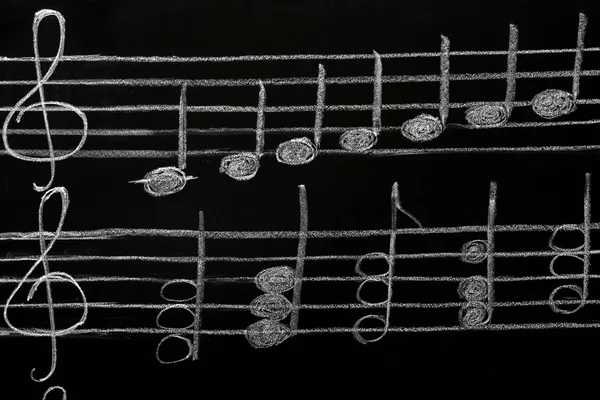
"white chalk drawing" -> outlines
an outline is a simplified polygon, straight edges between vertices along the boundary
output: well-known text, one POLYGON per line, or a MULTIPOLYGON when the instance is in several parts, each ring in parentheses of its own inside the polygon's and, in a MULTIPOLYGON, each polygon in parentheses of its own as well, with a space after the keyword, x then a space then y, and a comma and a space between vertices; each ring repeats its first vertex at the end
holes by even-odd
MULTIPOLYGON (((35 262, 20 280, 7 299, 3 307, 3 315, 5 323, 11 331, 25 336, 42 337, 49 337, 51 341, 51 363, 49 371, 45 376, 38 378, 34 376, 36 369, 31 370, 31 379, 37 382, 47 381, 55 372, 57 364, 57 337, 70 334, 85 323, 88 313, 88 306, 86 296, 79 283, 69 274, 62 272, 50 272, 50 266, 48 255, 59 237, 63 228, 69 205, 69 198, 67 190, 63 187, 56 187, 45 192, 41 199, 38 212, 38 221, 39 227, 38 236, 40 251, 40 256, 36 258, 35 262), (43 267, 44 274, 33 281, 27 296, 27 301, 31 301, 41 284, 45 283, 46 301, 45 305, 48 309, 50 329, 32 328, 20 328, 14 325, 9 317, 9 310, 13 305, 13 300, 16 295, 26 284, 31 282, 30 277, 41 263, 43 267), (81 298, 81 306, 82 310, 80 320, 66 328, 57 329, 56 324, 55 310, 52 292, 52 282, 70 284, 78 291, 81 298), (61 196, 61 214, 55 233, 47 235, 43 225, 45 204, 55 193, 61 196), (50 242, 46 243, 47 238, 50 238, 50 242)), ((48 389, 44 395, 44 399, 48 393, 56 389, 63 391, 63 398, 66 398, 66 392, 62 387, 56 386, 48 389)))
MULTIPOLYGON (((590 271, 590 257, 600 252, 591 247, 591 231, 600 231, 600 224, 591 219, 591 174, 585 174, 582 221, 558 225, 522 224, 497 225, 496 220, 498 209, 498 184, 490 182, 487 224, 443 227, 426 227, 401 204, 399 184, 391 185, 391 225, 383 229, 365 230, 309 230, 307 188, 299 186, 299 228, 294 231, 213 231, 205 229, 203 212, 199 213, 198 230, 112 228, 86 231, 66 231, 64 225, 69 201, 67 191, 61 187, 47 190, 40 203, 38 232, 0 232, 0 241, 39 241, 41 255, 3 256, 1 263, 35 262, 22 277, 0 276, 0 285, 16 285, 2 307, 7 328, 0 328, 0 337, 18 335, 50 337, 52 346, 50 372, 43 378, 31 377, 37 381, 46 381, 56 369, 57 353, 56 341, 59 336, 137 334, 162 336, 156 347, 156 359, 164 365, 199 359, 200 339, 206 335, 243 336, 252 348, 261 349, 277 346, 298 335, 311 334, 351 334, 359 343, 366 344, 382 340, 388 333, 577 328, 600 328, 600 323, 591 320, 579 322, 561 319, 578 313, 587 305, 600 305, 600 300, 590 298, 590 281, 600 277, 590 271), (197 240, 197 254, 188 256, 100 255, 74 254, 50 255, 50 250, 57 241, 117 240, 132 237, 162 237, 197 240), (50 261, 78 263, 133 261, 144 263, 194 264, 197 272, 193 278, 182 276, 172 279, 150 276, 97 276, 81 273, 72 276, 61 272, 49 272, 50 261), (296 255, 270 257, 210 256, 207 252, 208 240, 260 240, 297 239, 296 255), (145 282, 157 285, 155 294, 163 303, 125 303, 87 300, 83 287, 95 283, 145 282), (389 247, 385 252, 377 251, 366 254, 349 254, 309 255, 308 242, 312 239, 372 238, 389 238, 389 247), (85 320, 97 309, 155 311, 155 327, 119 328, 84 328, 85 320), (401 282, 423 282, 455 285, 456 296, 432 302, 399 302, 394 300, 394 286, 401 282), (320 282, 357 283, 356 302, 319 304, 303 301, 303 286, 320 282), (434 235, 467 235, 473 238, 452 252, 429 251, 414 253, 398 251, 397 241, 412 236, 428 237, 434 235), (425 259, 455 260, 460 267, 481 268, 481 274, 467 275, 457 269, 454 276, 403 275, 400 261, 425 259), (205 303, 205 291, 213 285, 223 283, 253 285, 257 297, 245 304, 205 303), (543 282, 556 281, 557 285, 542 298, 508 301, 496 298, 496 286, 520 282, 543 282), (410 326, 400 318, 393 319, 394 310, 419 310, 440 309, 456 312, 454 324, 410 326), (496 234, 516 233, 548 235, 548 249, 537 250, 504 251, 496 247, 496 234), (203 310, 244 311, 257 318, 254 323, 234 329, 204 328, 203 310), (320 327, 301 326, 299 315, 317 310, 365 313, 346 326, 320 327), (507 314, 495 316, 495 309, 532 308, 549 307, 557 321, 509 323, 507 314), (502 273, 505 262, 523 258, 550 259, 547 275, 507 275, 502 273), (17 328, 9 316, 22 310, 46 308, 49 312, 51 329, 17 328), (61 219, 55 232, 45 231, 42 222, 45 202, 57 193, 62 199, 61 219), (234 263, 265 266, 260 271, 242 276, 224 276, 207 273, 207 266, 218 268, 218 263, 234 263), (51 285, 72 285, 79 292, 80 303, 53 302, 51 285), (80 321, 59 330, 57 310, 81 310, 80 321), (564 248, 556 243, 559 236, 574 231, 582 233, 583 244, 564 248), (323 261, 347 262, 348 275, 328 276, 323 261), (583 264, 581 273, 561 273, 556 267, 557 261, 567 262, 573 259, 583 264), (363 292, 367 285, 382 286, 385 296, 376 302, 366 299, 363 292), (164 353, 163 344, 173 341, 180 342, 187 349, 176 357, 164 353), (30 301, 39 286, 45 282, 48 296, 44 304, 30 301), (15 303, 14 296, 28 284, 32 284, 27 303, 15 303), (384 260, 385 270, 374 273, 366 264, 384 260), (41 263, 45 273, 35 280, 31 275, 41 263), (184 294, 180 289, 185 286, 192 287, 194 295, 184 294), (184 315, 167 321, 167 315, 176 311, 184 315), (305 269, 311 269, 311 275, 305 276, 305 269)), ((64 389, 57 387, 48 390, 60 390, 66 395, 64 389)))
POLYGON ((219 171, 225 176, 238 181, 249 181, 257 175, 262 157, 275 157, 278 162, 292 166, 302 166, 315 160, 318 156, 359 154, 375 156, 492 152, 571 152, 598 151, 599 144, 486 147, 435 147, 436 139, 442 135, 454 134, 461 129, 532 128, 599 124, 600 119, 576 120, 564 117, 576 113, 578 105, 598 105, 600 100, 594 98, 580 99, 581 77, 600 77, 600 70, 583 70, 583 54, 600 52, 600 47, 584 47, 588 18, 580 13, 575 48, 519 50, 519 33, 516 25, 509 25, 508 46, 506 50, 467 51, 450 51, 450 38, 442 35, 440 52, 373 54, 334 54, 260 55, 220 57, 133 57, 90 55, 65 55, 65 19, 57 10, 40 10, 34 17, 33 29, 34 57, 0 57, 0 63, 35 62, 36 80, 0 80, 1 87, 33 86, 14 106, 0 106, 0 111, 8 111, 3 128, 4 149, 0 153, 26 161, 51 163, 51 176, 48 184, 33 187, 41 193, 51 187, 55 176, 55 163, 66 158, 88 158, 177 159, 177 166, 162 166, 149 172, 142 178, 133 178, 128 182, 141 184, 148 194, 155 197, 172 195, 181 191, 188 181, 197 178, 186 174, 187 157, 220 158, 219 171), (308 60, 319 61, 316 77, 219 79, 130 78, 116 79, 50 79, 59 63, 164 64, 250 63, 255 62, 288 63, 308 60), (174 133, 175 129, 88 129, 86 114, 91 112, 114 113, 158 113, 179 112, 177 150, 82 149, 88 136, 141 138, 174 133), (78 106, 45 99, 44 87, 49 85, 149 88, 171 87, 180 89, 180 104, 147 104, 100 106, 78 106), (187 90, 200 87, 258 87, 258 105, 248 106, 220 105, 203 106, 187 104, 187 90), (491 102, 450 102, 450 83, 457 81, 506 80, 505 100, 491 102), (384 84, 439 81, 439 101, 435 103, 415 103, 389 104, 383 101, 384 84), (188 149, 188 135, 227 135, 233 131, 256 135, 255 151, 228 149, 188 149), (188 113, 257 113, 256 126, 244 128, 206 127, 188 128, 188 113), (561 54, 574 54, 573 70, 555 71, 517 71, 518 56, 532 54, 548 55, 561 54), (440 58, 440 73, 427 75, 383 75, 384 61, 408 58, 440 58), (479 56, 507 56, 506 72, 450 73, 451 57, 479 56), (307 105, 266 105, 266 95, 270 87, 291 87, 300 85, 316 87, 315 103, 307 105), (373 85, 373 100, 371 104, 326 104, 327 85, 373 85), (50 15, 58 19, 61 33, 59 49, 55 57, 39 57, 38 34, 41 21, 50 15), (532 99, 516 100, 517 80, 523 86, 531 79, 572 78, 571 92, 556 88, 549 88, 538 93, 532 99), (373 74, 361 76, 326 76, 326 63, 329 59, 349 61, 374 60, 373 74), (325 113, 371 111, 371 126, 325 126, 325 113), (314 126, 266 126, 267 115, 271 113, 307 113, 315 113, 314 126), (14 149, 9 144, 8 135, 35 135, 42 132, 47 136, 48 149, 14 149), (76 112, 84 128, 51 129, 48 119, 48 112, 76 112), (15 129, 13 122, 19 122, 26 111, 42 111, 45 129, 15 129), (381 112, 415 110, 415 115, 398 126, 384 125, 381 112), (381 135, 399 133, 408 141, 405 148, 375 148, 381 135), (55 149, 52 142, 53 135, 80 135, 81 139, 74 150, 55 149), (274 148, 265 146, 265 139, 273 132, 298 136, 281 142, 274 148), (513 109, 531 107, 531 120, 523 122, 511 121, 513 109), (339 137, 338 148, 320 148, 324 134, 339 137), (451 111, 464 109, 464 122, 448 122, 451 111), (41 102, 24 105, 37 91, 41 102), (52 63, 46 73, 42 75, 42 63, 52 63), (436 114, 429 114, 426 110, 437 110, 436 114))
POLYGON ((184 171, 186 167, 187 151, 187 84, 183 83, 181 87, 179 112, 178 149, 178 167, 161 167, 151 171, 142 179, 131 181, 129 183, 143 183, 145 191, 153 197, 161 197, 173 194, 182 191, 188 180, 197 179, 193 176, 187 176, 184 171))
POLYGON ((34 59, 36 74, 35 86, 10 109, 5 119, 2 130, 2 137, 7 154, 21 160, 33 162, 50 162, 51 174, 49 182, 42 186, 33 184, 35 191, 44 192, 51 187, 55 178, 55 162, 72 156, 82 148, 86 140, 88 132, 88 125, 86 115, 78 108, 70 104, 62 102, 45 100, 44 84, 47 84, 61 60, 63 56, 65 44, 65 19, 59 12, 45 9, 37 12, 34 17, 33 24, 33 37, 34 59), (16 113, 15 123, 19 123, 25 112, 30 111, 41 111, 43 115, 49 155, 48 157, 39 157, 23 155, 11 148, 8 141, 9 126, 16 113), (81 119, 83 126, 81 139, 75 149, 60 156, 56 156, 53 144, 51 130, 48 118, 48 105, 53 106, 52 111, 70 111, 76 113, 81 119), (51 16, 56 18, 60 30, 59 47, 56 55, 46 73, 42 76, 42 70, 38 44, 39 26, 44 19, 51 16), (24 107, 25 104, 37 91, 41 101, 24 107))

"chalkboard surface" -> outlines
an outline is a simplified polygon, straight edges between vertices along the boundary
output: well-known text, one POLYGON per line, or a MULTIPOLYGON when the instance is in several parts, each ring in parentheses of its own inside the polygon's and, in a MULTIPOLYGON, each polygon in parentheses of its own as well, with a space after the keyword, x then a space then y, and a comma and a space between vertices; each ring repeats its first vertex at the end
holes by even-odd
MULTIPOLYGON (((374 395, 414 398, 440 390, 449 395, 486 397, 507 388, 512 396, 525 390, 547 395, 593 388, 599 322, 597 298, 595 188, 598 154, 597 119, 600 60, 600 11, 594 2, 369 1, 10 1, 3 1, 0 28, 0 111, 5 121, 4 148, 0 156, 1 251, 0 296, 5 318, 0 321, 0 398, 43 398, 46 391, 60 385, 71 399, 224 397, 232 394, 288 397, 304 390, 317 397, 329 388, 340 397, 364 388, 374 395), (47 75, 62 40, 57 15, 65 19, 64 54, 46 80, 36 77, 35 51, 39 51, 41 75, 47 75), (241 152, 256 171, 241 177, 222 160, 241 152), (361 129, 376 134, 352 143, 369 148, 350 151, 341 144, 341 134, 361 129), (147 174, 168 167, 165 177, 183 179, 170 194, 169 183, 147 174), (42 109, 44 100, 55 158, 73 152, 52 164, 42 109), (34 18, 39 10, 55 10, 43 18, 36 29, 34 18), (410 131, 406 122, 421 117, 427 122, 410 131), (504 115, 495 126, 485 126, 496 112, 504 115), (39 217, 47 234, 40 250, 39 217), (49 319, 48 286, 51 290, 54 316, 49 319), (265 141, 258 157, 257 130, 265 141), (88 307, 84 323, 78 326, 85 302, 88 307), (277 149, 292 140, 288 153, 277 149)), ((53 389, 46 398, 61 399, 61 390, 53 389)))

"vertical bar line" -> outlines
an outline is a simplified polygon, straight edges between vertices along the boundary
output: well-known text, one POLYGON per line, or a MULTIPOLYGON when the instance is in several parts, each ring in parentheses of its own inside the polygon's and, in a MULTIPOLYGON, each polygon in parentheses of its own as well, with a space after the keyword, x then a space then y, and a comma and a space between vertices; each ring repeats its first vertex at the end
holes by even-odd
POLYGON ((574 100, 576 101, 579 95, 580 89, 580 82, 584 47, 584 43, 587 24, 587 18, 585 14, 579 13, 579 18, 577 40, 577 44, 575 53, 575 57, 573 73, 573 78, 572 95, 574 100))
POLYGON ((206 257, 205 242, 204 215, 201 210, 199 214, 198 241, 198 258, 196 284, 196 293, 195 300, 196 298, 194 323, 193 346, 193 361, 198 360, 200 335, 200 331, 202 324, 201 312, 204 299, 205 287, 205 255, 206 257))
POLYGON ((373 101, 372 117, 373 131, 375 135, 378 135, 381 129, 382 125, 381 113, 382 111, 382 63, 380 55, 374 51, 374 78, 373 101))
POLYGON ((318 71, 318 82, 317 95, 316 110, 315 119, 314 138, 315 146, 318 150, 320 147, 322 135, 322 128, 324 115, 325 105, 325 99, 326 91, 325 80, 326 74, 324 66, 321 64, 319 64, 318 71))
POLYGON ((300 222, 298 244, 296 268, 295 269, 295 280, 293 294, 292 311, 290 319, 290 328, 294 336, 297 332, 299 320, 299 307, 301 303, 301 293, 307 244, 308 230, 308 208, 306 190, 305 185, 299 185, 300 222))
POLYGON ((497 211, 497 182, 491 182, 490 186, 487 231, 487 272, 488 294, 488 307, 489 311, 488 322, 491 321, 492 314, 494 309, 495 297, 495 286, 494 282, 495 276, 495 261, 494 257, 495 249, 495 223, 497 211))
POLYGON ((509 118, 513 110, 516 96, 516 84, 517 62, 517 56, 519 36, 518 28, 512 23, 509 28, 509 37, 507 63, 507 80, 506 84, 505 107, 507 114, 507 118, 509 118))
POLYGON ((187 84, 183 83, 181 87, 180 99, 179 112, 179 127, 178 156, 178 165, 179 169, 183 170, 186 168, 187 146, 187 84))
POLYGON ((264 85, 262 81, 259 81, 259 97, 257 113, 256 134, 256 155, 260 157, 264 154, 265 132, 264 133, 265 126, 265 118, 266 96, 266 90, 264 85))
POLYGON ((448 38, 442 35, 441 38, 440 72, 440 95, 439 112, 441 120, 443 126, 445 126, 449 115, 450 101, 450 90, 449 92, 450 84, 450 42, 448 38))

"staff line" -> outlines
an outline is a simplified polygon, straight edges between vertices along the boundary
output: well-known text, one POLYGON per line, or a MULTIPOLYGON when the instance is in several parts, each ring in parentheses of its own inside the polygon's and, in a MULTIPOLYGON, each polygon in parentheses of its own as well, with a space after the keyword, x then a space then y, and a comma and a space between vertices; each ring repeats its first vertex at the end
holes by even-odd
MULTIPOLYGON (((163 278, 141 277, 104 276, 84 277, 79 277, 82 275, 73 275, 74 279, 79 283, 110 283, 127 282, 150 283, 168 283, 173 281, 173 279, 163 278)), ((541 281, 580 279, 584 277, 584 274, 563 274, 559 275, 519 276, 497 276, 495 282, 507 283, 518 282, 541 281)), ((396 282, 440 282, 444 283, 451 282, 460 282, 466 278, 465 276, 394 276, 392 280, 396 282)), ((302 282, 361 282, 365 279, 360 276, 312 276, 302 278, 302 282)), ((238 276, 233 277, 206 277, 201 280, 207 283, 249 283, 254 282, 255 277, 238 276)), ((22 280, 17 278, 0 278, 0 284, 16 283, 22 280)), ((589 274, 589 279, 600 279, 600 274, 589 274)), ((30 283, 35 283, 36 279, 29 279, 24 281, 30 283)))
MULTIPOLYGON (((113 239, 125 237, 158 237, 197 238, 198 230, 172 229, 144 229, 122 228, 105 228, 107 229, 72 231, 63 230, 57 240, 96 240, 113 239)), ((204 234, 206 239, 298 239, 300 235, 298 231, 214 231, 206 230, 204 234)), ((398 235, 425 235, 438 234, 485 233, 487 225, 463 225, 465 226, 439 227, 397 228, 393 232, 398 235)), ((369 230, 323 230, 307 231, 308 239, 353 238, 360 238, 378 236, 387 236, 391 233, 389 229, 373 229, 369 230)), ((572 229, 582 228, 582 224, 505 224, 495 226, 496 232, 509 233, 523 232, 527 233, 538 232, 551 232, 559 228, 572 229)), ((0 240, 28 240, 39 241, 40 232, 0 232, 0 240)), ((55 236, 55 232, 43 231, 44 238, 51 239, 55 236)), ((590 230, 600 230, 600 222, 590 223, 590 230)))
MULTIPOLYGON (((494 331, 517 330, 544 329, 583 329, 600 328, 600 323, 584 323, 560 322, 558 323, 543 323, 499 324, 482 325, 470 327, 454 326, 394 327, 385 327, 386 332, 402 333, 464 331, 494 331)), ((63 336, 99 335, 122 334, 141 334, 154 335, 177 334, 192 334, 194 330, 190 329, 155 328, 111 328, 107 329, 97 328, 79 329, 71 332, 63 336)), ((312 328, 298 329, 289 333, 298 335, 305 334, 355 333, 353 332, 372 333, 381 333, 385 328, 359 328, 333 327, 329 328, 312 328)), ((218 329, 211 330, 203 329, 198 333, 202 335, 229 336, 239 336, 246 335, 246 329, 216 330, 218 329)), ((8 329, 0 329, 0 336, 10 336, 21 337, 19 333, 13 331, 8 329)))
MULTIPOLYGON (((114 62, 159 63, 202 62, 279 61, 334 60, 367 60, 375 58, 372 53, 357 54, 304 54, 282 55, 252 55, 230 56, 199 56, 193 57, 171 56, 122 56, 94 54, 90 55, 64 55, 60 57, 61 62, 114 62)), ((402 53, 383 53, 379 56, 383 59, 406 58, 436 58, 441 56, 443 52, 406 52, 402 53)), ((456 50, 448 52, 450 56, 478 56, 482 55, 497 56, 504 56, 510 53, 506 50, 456 50)), ((517 55, 530 55, 576 53, 578 48, 564 48, 560 49, 538 49, 516 50, 517 55)), ((36 60, 34 57, 15 57, 1 56, 0 62, 32 62, 36 60)), ((585 52, 600 52, 600 47, 589 47, 581 50, 585 52)), ((54 61, 54 57, 40 57, 36 59, 44 63, 54 61)))
MULTIPOLYGON (((326 111, 332 112, 349 111, 370 111, 374 108, 372 104, 342 105, 308 105, 274 106, 265 107, 261 111, 272 113, 314 112, 322 108, 326 111)), ((151 112, 155 111, 166 112, 181 112, 181 105, 153 104, 144 105, 91 106, 74 106, 83 112, 151 112)), ((253 106, 212 105, 204 106, 186 106, 186 112, 208 113, 212 112, 225 113, 255 113, 259 111, 259 107, 253 106)), ((386 111, 424 109, 438 109, 440 104, 432 103, 399 103, 395 104, 381 104, 381 110, 386 111)), ((481 105, 481 101, 448 103, 448 108, 467 108, 476 105, 481 105)), ((30 110, 40 110, 42 107, 26 107, 0 106, 0 112, 30 110)), ((578 99, 575 103, 579 105, 600 105, 600 98, 592 99, 578 99)), ((56 112, 71 112, 71 110, 60 107, 47 106, 45 110, 56 112)), ((512 107, 527 107, 532 105, 531 101, 512 102, 512 107)), ((489 101, 485 104, 504 104, 499 101, 489 101)))
MULTIPOLYGON (((309 85, 316 85, 320 82, 318 77, 292 77, 288 78, 256 78, 202 79, 162 78, 145 78, 89 79, 63 79, 49 80, 43 84, 47 85, 74 86, 72 85, 91 86, 155 87, 179 87, 184 84, 190 87, 234 87, 257 86, 261 83, 265 85, 280 86, 309 85)), ((522 71, 510 74, 511 78, 524 79, 565 78, 573 78, 576 73, 572 70, 557 70, 555 71, 522 71)), ((503 72, 465 73, 449 74, 447 78, 451 81, 505 80, 510 75, 505 71, 503 72)), ((386 75, 381 78, 382 83, 435 82, 441 82, 442 76, 437 74, 422 74, 418 75, 386 75)), ((325 77, 324 84, 329 85, 372 84, 376 81, 374 76, 347 76, 343 77, 325 77)), ((33 86, 38 83, 33 80, 1 80, 0 86, 33 86)), ((595 77, 600 76, 600 70, 582 70, 577 76, 584 77, 595 77)))
MULTIPOLYGON (((557 152, 561 153, 599 151, 600 145, 573 145, 569 146, 553 145, 543 146, 499 147, 472 147, 450 148, 370 149, 360 153, 356 153, 341 149, 324 149, 319 151, 319 155, 342 156, 356 155, 385 156, 397 156, 447 154, 492 153, 520 153, 557 152)), ((178 157, 178 151, 162 150, 79 150, 70 156, 70 158, 81 159, 111 158, 130 159, 169 159, 178 157)), ((219 157, 236 154, 240 151, 234 150, 188 150, 187 157, 219 157)), ((34 157, 47 157, 48 150, 30 149, 19 149, 19 154, 34 157)), ((72 153, 68 150, 54 150, 54 155, 58 157, 72 153)), ((263 156, 276 157, 276 150, 264 151, 263 156)), ((5 150, 0 150, 0 156, 11 155, 5 150)))
MULTIPOLYGON (((318 304, 301 304, 296 307, 292 306, 292 309, 309 310, 343 310, 384 309, 389 306, 383 301, 382 303, 340 303, 318 304)), ((137 304, 133 303, 125 304, 120 304, 112 302, 86 302, 88 308, 105 309, 116 309, 157 310, 169 309, 174 304, 137 304)), ((458 308, 464 305, 464 302, 457 301, 457 302, 426 302, 404 303, 391 302, 389 307, 399 309, 425 309, 458 308)), ((251 305, 243 304, 211 303, 206 303, 199 305, 178 303, 176 308, 182 308, 193 310, 197 308, 215 310, 240 310, 247 311, 252 309, 251 305)), ((549 300, 533 300, 529 301, 510 301, 494 302, 494 307, 524 307, 547 306, 551 304, 549 300)), ((44 309, 49 306, 44 303, 35 303, 31 304, 23 303, 15 303, 10 305, 10 308, 31 309, 44 309)), ((54 308, 65 309, 78 309, 84 306, 80 303, 58 303, 53 304, 54 308)), ((554 300, 552 303, 564 305, 579 305, 582 300, 554 300)), ((586 300, 586 305, 600 305, 600 300, 586 300)), ((0 310, 7 307, 4 305, 0 305, 0 310)))
MULTIPOLYGON (((177 263, 183 264, 190 263, 197 263, 199 259, 197 256, 156 256, 122 255, 113 256, 103 255, 49 255, 45 257, 50 261, 72 262, 87 261, 125 261, 177 263)), ((301 257, 295 256, 275 256, 253 257, 218 256, 206 256, 202 259, 207 262, 231 262, 240 263, 255 262, 318 261, 355 261, 361 258, 371 258, 363 255, 310 255, 301 257)), ((548 251, 525 251, 495 252, 488 255, 498 258, 517 258, 550 257, 564 255, 566 251, 550 250, 548 251)), ((406 253, 396 254, 392 257, 397 260, 416 259, 440 259, 461 258, 462 252, 437 252, 435 253, 406 253)), ((39 255, 8 257, 0 258, 0 263, 12 262, 35 261, 39 259, 39 255)), ((573 256, 580 255, 600 255, 600 250, 592 250, 588 252, 576 251, 569 251, 568 254, 573 256)), ((374 255, 371 259, 377 259, 374 255)))

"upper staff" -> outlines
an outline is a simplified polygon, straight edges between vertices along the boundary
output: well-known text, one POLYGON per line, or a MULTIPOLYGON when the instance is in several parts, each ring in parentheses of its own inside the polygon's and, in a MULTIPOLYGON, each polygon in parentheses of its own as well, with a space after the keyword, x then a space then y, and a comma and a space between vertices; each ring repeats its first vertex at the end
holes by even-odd
POLYGON ((55 177, 55 162, 71 157, 117 158, 177 158, 176 165, 161 166, 149 172, 143 177, 132 177, 131 183, 143 183, 145 191, 153 196, 160 197, 180 192, 190 180, 197 178, 186 173, 188 157, 221 156, 219 171, 229 177, 243 182, 257 176, 262 156, 273 156, 281 163, 295 166, 308 164, 321 155, 369 154, 384 155, 488 152, 586 151, 599 149, 597 145, 561 146, 434 148, 376 148, 379 136, 386 132, 398 132, 407 140, 418 144, 433 141, 449 129, 458 128, 477 129, 555 126, 560 125, 597 124, 600 120, 575 121, 563 118, 576 112, 578 105, 600 105, 600 99, 584 99, 580 97, 582 77, 600 76, 600 71, 583 69, 584 53, 600 51, 597 47, 584 48, 588 19, 583 13, 579 15, 575 47, 571 49, 518 50, 518 27, 510 24, 507 50, 481 51, 452 51, 449 37, 441 36, 440 51, 419 53, 365 54, 207 57, 130 57, 87 55, 64 56, 65 22, 59 11, 41 10, 34 19, 34 57, 0 58, 0 63, 34 61, 37 79, 1 81, 0 85, 32 85, 32 89, 14 105, 0 108, 9 112, 3 127, 4 153, 25 161, 51 163, 51 181, 45 186, 35 185, 36 190, 49 189, 55 177), (91 79, 52 80, 51 76, 60 62, 214 63, 272 61, 290 61, 295 60, 321 60, 314 77, 242 79, 167 79, 163 78, 91 79), (152 136, 173 131, 148 129, 88 129, 86 112, 166 112, 177 111, 179 115, 177 150, 90 150, 82 148, 88 136, 152 136), (143 87, 171 86, 180 88, 179 104, 150 104, 103 106, 78 106, 45 99, 44 89, 45 85, 110 86, 143 87), (188 114, 205 112, 232 113, 257 113, 256 127, 241 130, 256 135, 255 151, 215 149, 188 149, 187 136, 199 134, 228 134, 229 128, 200 128, 188 126, 188 114), (258 100, 256 106, 213 105, 203 106, 188 103, 188 89, 197 86, 252 86, 258 88, 258 100), (451 82, 455 81, 505 79, 506 89, 504 98, 497 101, 456 103, 451 100, 451 82), (435 103, 385 104, 384 84, 400 82, 439 82, 439 101, 435 103), (37 129, 14 129, 25 111, 42 111, 48 148, 13 150, 9 144, 9 134, 38 134, 37 129), (267 100, 269 86, 316 85, 315 104, 294 106, 268 105, 267 100), (385 75, 385 59, 438 57, 440 61, 440 74, 426 75, 385 75), (520 55, 535 54, 568 54, 574 53, 573 69, 564 71, 519 71, 517 60, 520 55), (373 86, 373 100, 371 104, 343 105, 326 103, 326 89, 328 85, 352 85, 369 84, 373 86), (506 56, 506 72, 452 73, 451 57, 499 55, 506 56), (549 88, 526 100, 516 100, 517 79, 571 77, 571 90, 549 88), (40 57, 37 43, 40 21, 49 16, 57 17, 60 29, 60 44, 55 58, 40 57), (373 59, 372 75, 339 77, 327 76, 325 60, 364 60, 373 59), (314 126, 277 128, 269 125, 268 114, 278 112, 314 112, 314 126), (371 126, 340 127, 327 126, 327 112, 371 111, 371 126), (47 112, 76 112, 84 127, 77 129, 51 129, 47 112), (399 126, 386 125, 381 111, 437 109, 435 114, 418 112, 399 126), (82 135, 74 150, 54 149, 52 135, 82 135), (510 121, 515 107, 529 107, 542 120, 523 122, 510 121), (268 148, 267 137, 274 131, 309 134, 278 143, 273 149, 268 148), (338 148, 321 148, 322 135, 339 135, 338 148), (465 107, 464 123, 452 122, 453 110, 465 107), (41 100, 28 106, 24 105, 37 91, 41 100), (51 62, 48 72, 42 74, 42 62, 51 62))

